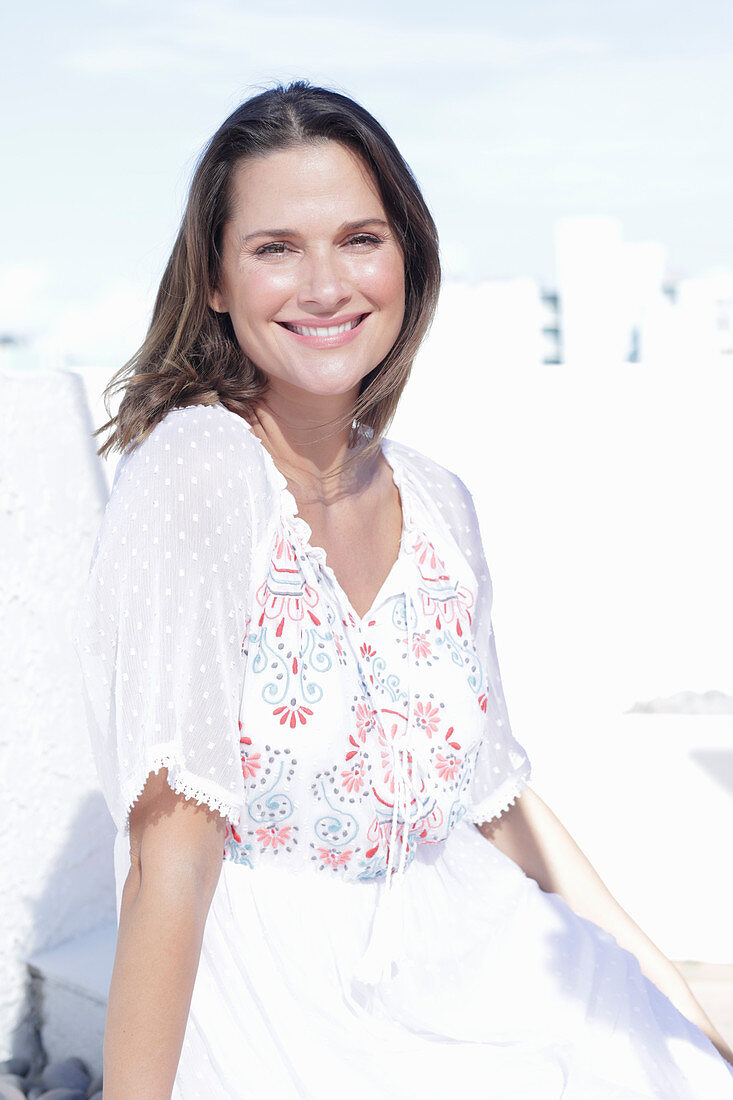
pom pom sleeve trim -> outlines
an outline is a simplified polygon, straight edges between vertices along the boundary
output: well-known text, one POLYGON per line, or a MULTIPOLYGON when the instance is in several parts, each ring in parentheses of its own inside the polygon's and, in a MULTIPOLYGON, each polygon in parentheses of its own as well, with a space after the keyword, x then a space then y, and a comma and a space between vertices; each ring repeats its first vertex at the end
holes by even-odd
POLYGON ((529 781, 531 769, 528 759, 521 769, 517 774, 507 777, 496 790, 476 804, 468 803, 466 817, 475 824, 479 825, 498 817, 516 802, 529 781))
POLYGON ((181 764, 179 755, 173 747, 153 752, 137 777, 127 784, 123 796, 124 819, 116 824, 125 836, 129 835, 130 814, 133 806, 137 803, 151 774, 156 774, 165 766, 168 770, 167 782, 173 791, 197 802, 218 813, 235 827, 239 824, 243 806, 216 784, 208 784, 199 776, 186 770, 181 764))

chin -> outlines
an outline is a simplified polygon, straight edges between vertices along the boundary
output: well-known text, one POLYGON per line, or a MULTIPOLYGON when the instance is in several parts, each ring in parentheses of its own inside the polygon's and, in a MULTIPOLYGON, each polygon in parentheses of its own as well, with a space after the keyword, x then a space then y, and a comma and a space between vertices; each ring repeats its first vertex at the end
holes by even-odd
POLYGON ((375 367, 370 366, 361 372, 350 373, 346 379, 343 374, 336 374, 327 377, 299 376, 291 376, 287 380, 292 385, 311 394, 327 397, 333 397, 346 396, 350 394, 357 394, 363 378, 375 367))

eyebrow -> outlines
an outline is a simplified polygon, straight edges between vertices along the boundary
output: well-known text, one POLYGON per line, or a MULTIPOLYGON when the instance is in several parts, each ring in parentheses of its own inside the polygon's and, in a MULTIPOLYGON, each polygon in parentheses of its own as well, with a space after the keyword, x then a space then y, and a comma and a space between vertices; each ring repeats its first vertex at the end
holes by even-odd
MULTIPOLYGON (((275 237, 286 236, 297 236, 298 232, 294 229, 282 228, 272 228, 259 230, 242 237, 240 241, 243 244, 254 238, 262 236, 271 236, 275 237)), ((355 221, 342 223, 337 232, 339 233, 362 228, 368 225, 379 225, 385 228, 389 228, 389 224, 383 219, 374 217, 355 221)))

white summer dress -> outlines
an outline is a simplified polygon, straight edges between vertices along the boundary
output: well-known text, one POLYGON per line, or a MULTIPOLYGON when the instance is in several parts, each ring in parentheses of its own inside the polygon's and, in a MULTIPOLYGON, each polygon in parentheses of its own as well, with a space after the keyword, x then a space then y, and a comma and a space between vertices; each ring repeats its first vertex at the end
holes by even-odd
POLYGON ((73 623, 90 735, 102 789, 116 826, 115 861, 118 910, 129 863, 129 811, 151 771, 166 765, 172 787, 216 810, 228 821, 222 869, 209 913, 175 1085, 173 1100, 446 1100, 455 1096, 499 1100, 733 1100, 733 1072, 705 1036, 642 974, 637 960, 597 925, 575 914, 558 895, 545 892, 474 827, 506 810, 530 779, 530 761, 510 731, 491 623, 492 590, 472 497, 457 475, 391 438, 381 442, 402 502, 403 528, 398 557, 367 615, 357 616, 266 447, 241 416, 217 404, 173 409, 136 448, 121 457, 73 623))

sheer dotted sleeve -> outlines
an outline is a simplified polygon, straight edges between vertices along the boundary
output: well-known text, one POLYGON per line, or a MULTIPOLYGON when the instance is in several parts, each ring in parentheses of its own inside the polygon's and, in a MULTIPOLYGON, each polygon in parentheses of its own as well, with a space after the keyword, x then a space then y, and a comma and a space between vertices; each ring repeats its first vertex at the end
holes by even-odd
POLYGON ((129 813, 151 773, 167 767, 169 784, 176 791, 205 804, 236 825, 244 801, 244 786, 239 749, 239 717, 244 675, 243 645, 252 545, 252 487, 242 452, 248 437, 209 407, 173 408, 142 442, 120 458, 74 618, 73 640, 82 673, 82 689, 91 744, 102 790, 118 830, 129 833, 129 813))
POLYGON ((470 785, 468 815, 471 820, 479 824, 498 816, 514 802, 530 778, 531 766, 525 750, 513 736, 502 684, 492 619, 493 586, 483 547, 478 518, 471 493, 457 475, 451 474, 452 487, 442 495, 442 513, 460 550, 471 568, 477 583, 477 595, 472 617, 472 632, 483 680, 479 688, 479 700, 486 717, 483 738, 480 744, 470 785))
POLYGON ((502 685, 492 621, 493 588, 483 546, 477 513, 471 493, 457 475, 421 453, 400 444, 400 452, 412 475, 412 485, 422 498, 425 507, 446 530, 462 561, 468 565, 476 592, 475 602, 471 612, 471 632, 478 662, 478 701, 484 715, 483 732, 475 758, 466 804, 468 818, 478 824, 498 816, 514 802, 530 778, 531 766, 525 750, 513 736, 502 685))

